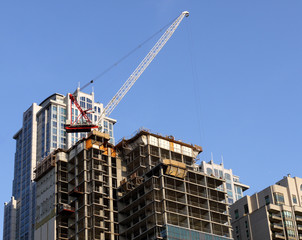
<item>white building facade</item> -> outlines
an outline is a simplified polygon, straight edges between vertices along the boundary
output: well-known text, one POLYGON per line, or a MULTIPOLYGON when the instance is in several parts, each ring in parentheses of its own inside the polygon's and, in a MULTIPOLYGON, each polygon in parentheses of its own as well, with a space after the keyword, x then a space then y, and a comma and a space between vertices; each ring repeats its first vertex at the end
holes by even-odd
POLYGON ((228 195, 228 202, 230 205, 237 201, 238 200, 243 197, 243 192, 250 188, 248 187, 250 186, 241 183, 239 180, 239 177, 233 174, 232 169, 228 169, 224 168, 224 164, 223 163, 219 164, 214 163, 212 159, 211 161, 208 162, 202 161, 199 167, 199 170, 209 175, 214 175, 212 176, 218 177, 225 180, 226 181, 225 188, 226 191, 228 195))

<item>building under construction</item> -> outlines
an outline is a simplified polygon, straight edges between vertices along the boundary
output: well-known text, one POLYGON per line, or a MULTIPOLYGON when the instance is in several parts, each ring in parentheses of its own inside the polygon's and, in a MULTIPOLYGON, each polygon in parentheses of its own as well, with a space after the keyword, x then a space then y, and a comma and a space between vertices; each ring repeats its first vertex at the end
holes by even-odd
POLYGON ((37 183, 36 202, 36 216, 35 239, 40 240, 47 239, 68 239, 72 240, 81 239, 108 240, 118 240, 118 234, 117 186, 121 179, 121 161, 116 157, 116 153, 113 145, 109 143, 110 135, 94 131, 87 136, 88 137, 80 141, 70 149, 66 151, 59 149, 53 152, 36 167, 35 174, 35 180, 37 183))
POLYGON ((80 240, 85 239, 104 240, 173 239, 231 239, 230 221, 226 196, 226 192, 218 189, 225 181, 214 176, 209 176, 199 171, 195 159, 202 150, 200 146, 195 146, 178 141, 171 137, 164 137, 144 130, 139 132, 132 138, 128 140, 123 140, 116 146, 111 145, 109 135, 95 131, 91 132, 88 137, 81 140, 68 150, 58 149, 51 154, 38 164, 35 170, 36 192, 36 214, 35 239, 39 240, 60 239, 80 240))
POLYGON ((207 175, 199 171, 195 163, 195 159, 202 150, 199 146, 187 144, 180 141, 176 141, 172 136, 166 137, 145 131, 140 131, 131 139, 121 141, 116 147, 122 158, 123 170, 124 179, 121 182, 120 190, 122 195, 119 199, 119 232, 121 240, 140 240, 167 239, 171 240, 182 239, 217 239, 221 240, 226 239, 231 239, 231 231, 230 220, 227 201, 226 192, 217 189, 224 184, 224 180, 216 177, 207 175))

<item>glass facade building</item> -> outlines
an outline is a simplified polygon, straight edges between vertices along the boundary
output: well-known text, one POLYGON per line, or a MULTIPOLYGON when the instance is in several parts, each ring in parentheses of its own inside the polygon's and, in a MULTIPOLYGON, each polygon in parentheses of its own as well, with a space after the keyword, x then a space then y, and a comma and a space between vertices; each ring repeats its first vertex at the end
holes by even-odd
MULTIPOLYGON (((11 229, 3 232, 3 239, 7 240, 12 239, 22 240, 33 239, 34 235, 35 215, 35 193, 34 170, 38 162, 40 162, 54 150, 58 148, 64 149, 68 149, 79 140, 86 136, 86 133, 76 133, 66 134, 64 127, 66 120, 70 120, 72 111, 74 120, 78 113, 78 109, 69 100, 68 94, 64 95, 56 93, 47 98, 39 104, 33 103, 23 114, 23 123, 21 128, 14 136, 16 143, 16 147, 14 169, 14 176, 12 194, 16 206, 15 219, 13 222, 4 216, 4 229, 11 229)), ((80 92, 78 88, 75 94, 78 102, 84 110, 89 109, 95 110, 88 114, 92 122, 96 122, 103 111, 103 104, 94 101, 94 93, 89 94, 80 92)), ((114 144, 113 130, 113 126, 116 121, 110 118, 104 118, 99 125, 102 130, 110 135, 110 142, 114 144)), ((12 201, 5 204, 5 209, 12 205, 12 201)))

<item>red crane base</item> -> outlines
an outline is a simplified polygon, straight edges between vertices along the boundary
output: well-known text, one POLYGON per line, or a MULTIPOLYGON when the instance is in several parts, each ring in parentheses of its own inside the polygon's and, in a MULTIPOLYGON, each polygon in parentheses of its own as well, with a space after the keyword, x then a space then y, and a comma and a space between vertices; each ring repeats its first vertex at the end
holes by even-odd
POLYGON ((65 129, 67 133, 84 132, 89 132, 93 130, 93 129, 97 129, 99 127, 96 125, 86 124, 86 125, 84 124, 82 125, 65 125, 65 129))

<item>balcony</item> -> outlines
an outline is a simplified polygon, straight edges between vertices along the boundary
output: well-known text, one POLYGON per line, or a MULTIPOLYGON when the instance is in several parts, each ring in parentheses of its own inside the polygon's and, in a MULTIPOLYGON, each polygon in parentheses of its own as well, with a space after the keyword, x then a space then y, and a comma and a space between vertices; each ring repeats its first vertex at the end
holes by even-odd
POLYGON ((269 204, 268 206, 267 204, 267 210, 271 213, 280 213, 280 206, 274 205, 273 204, 269 204))
POLYGON ((302 225, 301 224, 297 224, 297 229, 299 234, 302 233, 302 225))
POLYGON ((282 224, 278 224, 275 223, 271 224, 271 229, 274 231, 281 232, 282 231, 283 233, 283 225, 282 224))
POLYGON ((277 239, 275 240, 281 239, 285 239, 285 235, 284 237, 283 232, 282 234, 280 233, 274 233, 273 235, 273 239, 277 239))
POLYGON ((276 222, 281 222, 282 220, 281 215, 276 214, 272 213, 270 213, 269 217, 270 221, 275 223, 276 222))
POLYGON ((297 224, 298 223, 302 223, 302 216, 296 215, 295 217, 296 219, 297 224))
POLYGON ((295 215, 298 216, 296 215, 302 216, 302 207, 296 206, 294 206, 295 215))

